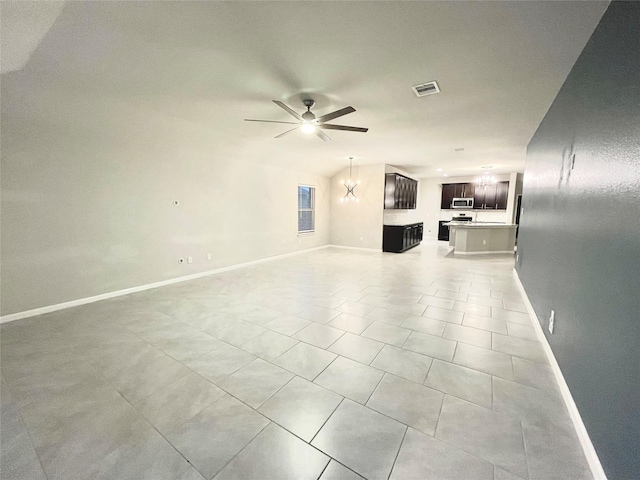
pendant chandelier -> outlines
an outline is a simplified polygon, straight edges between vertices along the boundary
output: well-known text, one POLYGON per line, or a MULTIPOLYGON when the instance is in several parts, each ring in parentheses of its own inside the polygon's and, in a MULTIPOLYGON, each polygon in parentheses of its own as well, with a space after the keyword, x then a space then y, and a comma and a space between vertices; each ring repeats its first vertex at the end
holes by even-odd
POLYGON ((497 184, 497 180, 494 176, 490 175, 488 169, 492 168, 490 167, 481 167, 486 170, 485 171, 483 175, 475 179, 475 183, 480 186, 486 187, 489 186, 497 184))
POLYGON ((346 194, 340 198, 340 202, 351 201, 360 202, 359 198, 355 195, 354 190, 360 183, 360 180, 354 183, 352 180, 352 163, 353 157, 349 157, 350 162, 349 173, 349 181, 345 182, 341 180, 341 184, 342 183, 346 189, 346 194))

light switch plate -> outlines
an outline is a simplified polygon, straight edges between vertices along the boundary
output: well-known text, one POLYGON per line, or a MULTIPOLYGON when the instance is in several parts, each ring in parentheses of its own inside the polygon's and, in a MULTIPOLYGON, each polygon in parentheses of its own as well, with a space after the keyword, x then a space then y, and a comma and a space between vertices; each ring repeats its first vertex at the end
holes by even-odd
POLYGON ((549 319, 549 323, 548 327, 550 334, 553 334, 555 321, 555 314, 554 310, 551 310, 551 314, 549 319))

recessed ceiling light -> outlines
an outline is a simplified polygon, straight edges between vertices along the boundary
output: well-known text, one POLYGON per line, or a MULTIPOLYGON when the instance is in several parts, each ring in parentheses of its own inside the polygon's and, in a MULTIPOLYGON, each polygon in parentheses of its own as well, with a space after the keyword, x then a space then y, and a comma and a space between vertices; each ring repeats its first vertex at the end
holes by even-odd
POLYGON ((442 170, 442 168, 440 168, 436 169, 437 172, 441 172, 442 170))
POLYGON ((448 174, 444 173, 446 174, 443 174, 444 177, 448 177, 448 174))
POLYGON ((465 150, 465 148, 461 147, 457 148, 455 148, 454 151, 459 152, 461 152, 465 150))

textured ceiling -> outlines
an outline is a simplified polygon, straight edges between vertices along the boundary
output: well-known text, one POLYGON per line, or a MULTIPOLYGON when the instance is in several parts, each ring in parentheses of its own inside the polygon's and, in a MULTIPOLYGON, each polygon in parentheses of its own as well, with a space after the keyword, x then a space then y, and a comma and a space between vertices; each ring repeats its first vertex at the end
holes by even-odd
MULTIPOLYGON (((34 89, 68 93, 97 102, 114 102, 182 124, 192 125, 214 154, 332 175, 349 164, 347 158, 354 155, 356 164, 386 163, 398 166, 419 177, 475 174, 484 165, 493 165, 496 173, 522 171, 528 143, 607 6, 609 2, 530 2, 329 2, 301 1, 287 2, 68 2, 35 50, 24 47, 30 58, 21 72, 3 74, 3 81, 17 78, 34 89), (332 122, 370 128, 368 134, 330 131, 331 143, 297 132, 274 140, 288 125, 243 122, 244 118, 292 120, 270 100, 281 100, 301 113, 303 97, 316 100, 315 113, 321 115, 351 104, 357 111, 332 122), (432 80, 437 80, 443 93, 418 99, 410 86, 432 80)), ((2 34, 3 50, 18 43, 15 38, 2 34)), ((2 29, 20 20, 14 16, 2 18, 2 29)), ((121 118, 104 121, 127 122, 121 118)))

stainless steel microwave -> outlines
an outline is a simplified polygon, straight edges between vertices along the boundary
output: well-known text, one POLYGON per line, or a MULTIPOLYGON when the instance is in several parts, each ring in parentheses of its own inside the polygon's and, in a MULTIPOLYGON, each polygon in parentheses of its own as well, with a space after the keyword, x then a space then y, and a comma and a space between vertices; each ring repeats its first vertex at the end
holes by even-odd
POLYGON ((456 209, 473 209, 474 199, 472 198, 452 198, 451 208, 456 209))

